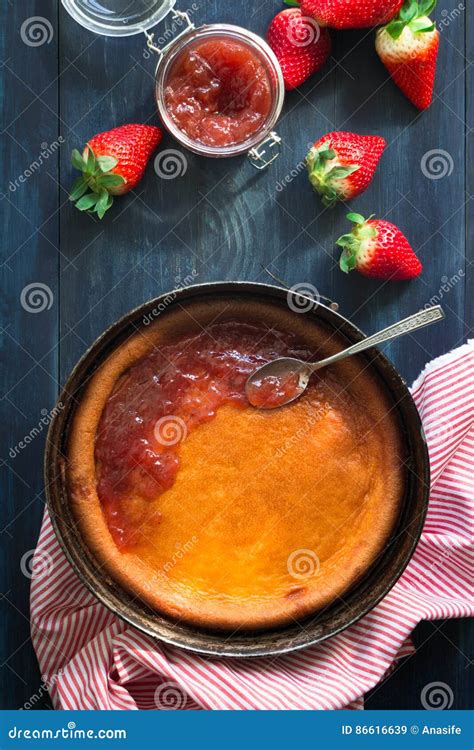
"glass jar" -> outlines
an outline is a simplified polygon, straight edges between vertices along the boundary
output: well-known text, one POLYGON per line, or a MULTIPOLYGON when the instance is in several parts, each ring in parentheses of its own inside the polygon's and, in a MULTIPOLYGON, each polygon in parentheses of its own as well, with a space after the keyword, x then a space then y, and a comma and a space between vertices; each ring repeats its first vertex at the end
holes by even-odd
MULTIPOLYGON (((155 95, 158 109, 163 125, 182 146, 197 154, 212 157, 230 157, 246 154, 254 167, 262 170, 278 157, 281 147, 281 139, 274 130, 283 106, 285 91, 281 68, 275 55, 264 39, 242 27, 225 24, 204 25, 196 28, 187 13, 173 10, 176 0, 71 0, 62 0, 63 6, 78 23, 96 33, 109 36, 125 36, 144 32, 149 50, 157 55, 157 64, 155 74, 155 95), (257 111, 255 119, 259 121, 255 128, 242 128, 242 137, 231 138, 227 143, 213 143, 194 137, 179 124, 171 109, 167 94, 175 66, 181 60, 207 42, 234 46, 245 52, 248 59, 252 60, 259 74, 259 80, 265 81, 265 96, 269 98, 265 112, 257 111), (171 29, 175 35, 169 42, 170 32, 163 35, 167 43, 161 48, 154 45, 154 35, 148 30, 170 13, 173 21, 171 29)), ((256 98, 242 105, 243 110, 247 104, 252 117, 252 103, 257 102, 258 92, 256 98)), ((239 124, 230 122, 236 134, 239 124)), ((218 130, 218 122, 213 126, 218 130)))
MULTIPOLYGON (((196 29, 191 25, 173 41, 161 50, 150 45, 159 55, 155 76, 155 94, 159 113, 163 124, 178 142, 195 153, 211 157, 229 157, 246 154, 257 168, 265 167, 278 156, 281 142, 274 129, 282 109, 285 91, 282 73, 277 59, 270 47, 261 37, 241 27, 224 24, 203 25, 196 29), (178 124, 171 111, 167 93, 174 68, 186 57, 204 48, 207 43, 227 45, 232 45, 234 49, 245 50, 247 55, 264 75, 265 96, 268 96, 268 107, 264 113, 260 113, 260 122, 253 132, 248 132, 241 138, 235 137, 228 143, 211 143, 192 136, 178 124)), ((214 125, 218 129, 220 120, 216 119, 214 125)), ((211 116, 205 112, 206 120, 211 116)))

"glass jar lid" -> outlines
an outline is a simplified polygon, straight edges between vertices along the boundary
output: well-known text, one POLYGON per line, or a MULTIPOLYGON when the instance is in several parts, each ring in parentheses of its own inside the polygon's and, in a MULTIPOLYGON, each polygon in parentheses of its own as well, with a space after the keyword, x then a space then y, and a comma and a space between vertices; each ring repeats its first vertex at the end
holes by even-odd
POLYGON ((151 28, 162 20, 174 7, 176 0, 62 0, 63 5, 67 11, 79 24, 95 33, 107 36, 127 36, 140 33, 151 28))

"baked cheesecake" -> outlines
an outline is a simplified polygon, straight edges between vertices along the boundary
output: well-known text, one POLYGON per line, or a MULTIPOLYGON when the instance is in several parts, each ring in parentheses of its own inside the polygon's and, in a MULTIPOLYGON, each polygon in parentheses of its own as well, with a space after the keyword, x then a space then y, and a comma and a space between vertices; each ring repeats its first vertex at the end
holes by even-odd
POLYGON ((245 385, 248 375, 265 362, 284 355, 312 361, 336 353, 348 342, 313 316, 297 314, 275 302, 253 301, 231 298, 191 302, 167 309, 118 346, 91 377, 76 408, 68 444, 68 492, 80 531, 103 571, 158 613, 202 627, 228 630, 269 628, 300 620, 341 598, 361 579, 384 549, 396 523, 402 501, 405 469, 401 429, 393 403, 365 359, 353 357, 316 373, 302 398, 280 409, 258 410, 246 402, 245 385))

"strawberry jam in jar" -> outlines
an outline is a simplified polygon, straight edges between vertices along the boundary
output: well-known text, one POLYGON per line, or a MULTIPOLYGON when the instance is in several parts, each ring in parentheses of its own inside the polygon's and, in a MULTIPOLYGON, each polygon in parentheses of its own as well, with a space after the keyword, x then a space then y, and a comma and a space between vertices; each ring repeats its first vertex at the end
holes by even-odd
POLYGON ((164 96, 167 112, 177 127, 193 141, 216 148, 229 146, 245 141, 261 129, 268 118, 272 105, 271 82, 264 64, 247 45, 222 39, 202 41, 186 47, 174 62, 166 82, 164 96))
POLYGON ((216 157, 227 157, 247 153, 255 166, 263 168, 277 156, 280 140, 273 129, 280 114, 284 97, 284 86, 280 66, 272 51, 263 39, 243 28, 224 24, 216 24, 190 30, 162 50, 156 73, 156 97, 159 111, 164 125, 181 144, 195 153, 216 157))

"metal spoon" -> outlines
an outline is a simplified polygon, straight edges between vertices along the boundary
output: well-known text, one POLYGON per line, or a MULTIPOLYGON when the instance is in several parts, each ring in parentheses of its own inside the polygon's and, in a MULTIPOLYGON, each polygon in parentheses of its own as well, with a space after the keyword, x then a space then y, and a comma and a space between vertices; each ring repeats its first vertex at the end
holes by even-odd
POLYGON ((426 326, 443 319, 445 316, 441 306, 435 306, 419 312, 367 338, 332 356, 314 363, 310 363, 294 358, 279 358, 264 365, 255 370, 249 377, 246 383, 246 395, 251 405, 263 409, 271 409, 280 407, 299 398, 307 387, 311 375, 317 370, 342 360, 347 357, 426 326))

